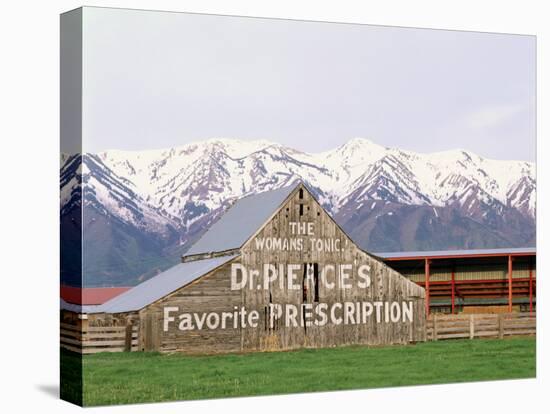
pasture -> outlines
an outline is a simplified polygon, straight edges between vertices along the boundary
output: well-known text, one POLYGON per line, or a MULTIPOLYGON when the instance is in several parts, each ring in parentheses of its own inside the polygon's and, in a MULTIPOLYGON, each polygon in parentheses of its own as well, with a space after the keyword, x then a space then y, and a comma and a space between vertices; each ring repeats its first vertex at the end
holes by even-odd
MULTIPOLYGON (((502 340, 495 339, 457 340, 418 343, 414 345, 377 347, 355 346, 319 349, 304 349, 293 351, 196 356, 144 352, 104 353, 82 356, 82 371, 79 367, 80 355, 62 350, 61 358, 65 375, 77 382, 81 371, 83 380, 83 404, 87 406, 247 396, 341 390, 493 380, 531 378, 536 376, 536 337, 515 337, 502 340)), ((68 387, 64 384, 61 393, 77 392, 78 387, 68 387)))

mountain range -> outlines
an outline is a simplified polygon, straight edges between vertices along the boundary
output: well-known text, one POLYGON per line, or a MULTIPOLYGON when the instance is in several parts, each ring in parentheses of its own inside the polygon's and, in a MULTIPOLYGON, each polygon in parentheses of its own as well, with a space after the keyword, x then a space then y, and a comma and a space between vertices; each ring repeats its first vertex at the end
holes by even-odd
MULTIPOLYGON (((371 252, 516 247, 534 246, 535 241, 535 216, 536 186, 535 165, 529 162, 486 159, 469 151, 455 150, 426 154, 381 146, 367 139, 355 138, 332 150, 320 153, 308 153, 265 140, 249 141, 219 138, 162 150, 132 151, 112 150, 75 156, 61 155, 61 226, 74 226, 76 208, 82 210, 83 247, 82 268, 86 286, 135 284, 174 264, 198 237, 238 198, 288 185, 297 180, 303 180, 340 225, 361 247, 371 252)), ((67 284, 79 283, 77 272, 61 272, 67 284)), ((68 256, 61 268, 72 269, 77 267, 68 256)))

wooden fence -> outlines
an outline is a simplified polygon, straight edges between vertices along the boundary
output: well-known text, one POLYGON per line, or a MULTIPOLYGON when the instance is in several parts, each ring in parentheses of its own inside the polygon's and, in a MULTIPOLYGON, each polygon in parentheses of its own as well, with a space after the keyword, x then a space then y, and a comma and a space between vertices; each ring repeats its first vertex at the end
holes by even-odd
POLYGON ((441 340, 467 338, 471 339, 478 338, 502 338, 506 336, 517 335, 536 335, 536 319, 535 314, 525 313, 511 313, 507 314, 473 314, 441 315, 433 314, 427 319, 426 328, 426 340, 441 340))
POLYGON ((60 339, 61 347, 71 351, 83 354, 89 354, 102 352, 138 351, 138 325, 133 325, 123 326, 79 327, 75 325, 65 323, 61 323, 60 328, 60 339))

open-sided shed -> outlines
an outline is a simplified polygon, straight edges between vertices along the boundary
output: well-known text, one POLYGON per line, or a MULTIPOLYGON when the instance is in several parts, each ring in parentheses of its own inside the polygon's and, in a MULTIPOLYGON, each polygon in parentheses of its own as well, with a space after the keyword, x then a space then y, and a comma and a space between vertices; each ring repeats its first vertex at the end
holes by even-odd
POLYGON ((474 313, 493 313, 528 312, 533 314, 536 308, 536 248, 532 247, 511 248, 433 251, 377 253, 386 263, 409 279, 426 289, 426 308, 428 313, 432 311, 453 314, 461 312, 474 313))

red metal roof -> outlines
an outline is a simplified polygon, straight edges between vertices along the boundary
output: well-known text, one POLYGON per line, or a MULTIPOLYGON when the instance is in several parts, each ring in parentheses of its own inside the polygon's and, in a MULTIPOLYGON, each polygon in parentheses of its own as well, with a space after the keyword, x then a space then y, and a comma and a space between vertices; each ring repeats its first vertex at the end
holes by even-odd
POLYGON ((89 288, 82 288, 61 285, 61 298, 69 303, 81 305, 99 305, 124 292, 130 289, 130 287, 111 287, 89 288))
POLYGON ((494 257, 517 256, 536 256, 536 248, 511 248, 509 249, 489 249, 467 250, 432 251, 399 252, 375 253, 374 254, 386 261, 416 260, 433 259, 468 258, 481 257, 494 257))

